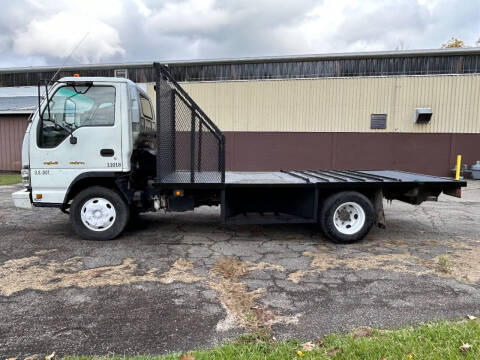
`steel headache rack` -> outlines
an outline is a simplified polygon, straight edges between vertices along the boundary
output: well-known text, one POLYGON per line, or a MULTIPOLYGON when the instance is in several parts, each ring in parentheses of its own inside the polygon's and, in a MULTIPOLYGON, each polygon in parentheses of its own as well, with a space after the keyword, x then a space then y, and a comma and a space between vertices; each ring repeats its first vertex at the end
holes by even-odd
POLYGON ((225 136, 213 122, 175 80, 170 73, 167 67, 158 63, 154 63, 157 118, 157 164, 156 183, 163 184, 214 184, 225 183, 225 136))

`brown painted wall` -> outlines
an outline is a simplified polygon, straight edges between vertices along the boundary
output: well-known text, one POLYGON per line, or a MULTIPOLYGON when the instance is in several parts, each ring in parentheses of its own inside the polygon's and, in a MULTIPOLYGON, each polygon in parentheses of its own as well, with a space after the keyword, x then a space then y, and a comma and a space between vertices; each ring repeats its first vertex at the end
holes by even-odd
POLYGON ((462 162, 471 165, 480 159, 480 134, 430 134, 408 133, 384 133, 380 134, 366 133, 328 133, 268 132, 226 132, 227 147, 226 164, 228 170, 249 171, 288 169, 392 169, 409 171, 442 176, 451 176, 449 169, 454 167, 457 154, 462 154, 462 162))
POLYGON ((21 168, 21 149, 23 138, 28 122, 27 123, 28 115, 0 115, 0 171, 19 171, 21 168))
MULTIPOLYGON (((453 168, 457 154, 462 154, 462 162, 470 165, 480 159, 480 134, 432 134, 410 133, 349 133, 339 132, 335 133, 289 132, 226 132, 226 160, 227 170, 250 171, 289 169, 395 169, 442 176, 451 176, 449 169, 453 168)), ((1 115, 0 120, 0 171, 18 171, 21 167, 21 146, 27 123, 27 116, 9 116, 1 115)))

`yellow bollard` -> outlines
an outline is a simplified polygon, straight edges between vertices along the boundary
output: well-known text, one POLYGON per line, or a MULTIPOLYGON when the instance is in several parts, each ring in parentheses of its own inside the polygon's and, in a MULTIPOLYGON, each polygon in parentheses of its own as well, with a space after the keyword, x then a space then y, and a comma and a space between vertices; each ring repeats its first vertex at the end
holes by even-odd
POLYGON ((461 179, 460 178, 461 159, 461 155, 457 155, 456 173, 455 178, 457 180, 461 179))

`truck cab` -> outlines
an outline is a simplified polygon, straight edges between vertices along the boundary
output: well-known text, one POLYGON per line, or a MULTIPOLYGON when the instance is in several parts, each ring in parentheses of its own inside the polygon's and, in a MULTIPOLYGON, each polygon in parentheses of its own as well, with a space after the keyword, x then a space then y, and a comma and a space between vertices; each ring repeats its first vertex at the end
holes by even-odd
POLYGON ((57 207, 67 212, 73 197, 90 185, 109 185, 132 170, 132 155, 141 131, 156 128, 155 117, 151 101, 145 91, 129 80, 124 78, 82 77, 65 77, 56 82, 51 88, 46 90, 44 98, 31 120, 24 137, 22 149, 22 179, 25 189, 13 194, 13 199, 16 206, 21 208, 44 207, 57 207))

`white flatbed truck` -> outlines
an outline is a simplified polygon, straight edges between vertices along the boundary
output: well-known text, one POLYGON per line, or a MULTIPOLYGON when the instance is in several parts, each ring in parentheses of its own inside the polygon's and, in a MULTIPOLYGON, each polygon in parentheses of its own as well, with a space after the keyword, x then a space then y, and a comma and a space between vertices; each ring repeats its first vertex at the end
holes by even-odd
POLYGON ((55 207, 68 214, 75 232, 83 238, 95 240, 110 240, 121 234, 128 222, 140 212, 157 211, 187 211, 203 205, 221 205, 221 222, 232 224, 317 223, 330 240, 342 243, 354 242, 363 239, 374 224, 384 227, 383 198, 417 204, 427 200, 435 200, 442 193, 459 197, 465 182, 446 178, 389 170, 281 170, 273 172, 225 172, 225 136, 172 77, 167 67, 155 62, 153 66, 156 76, 156 112, 148 95, 128 79, 93 77, 65 77, 55 82, 41 101, 39 84, 39 107, 32 116, 24 137, 22 152, 22 178, 25 189, 11 194, 15 205, 20 208, 55 207))

